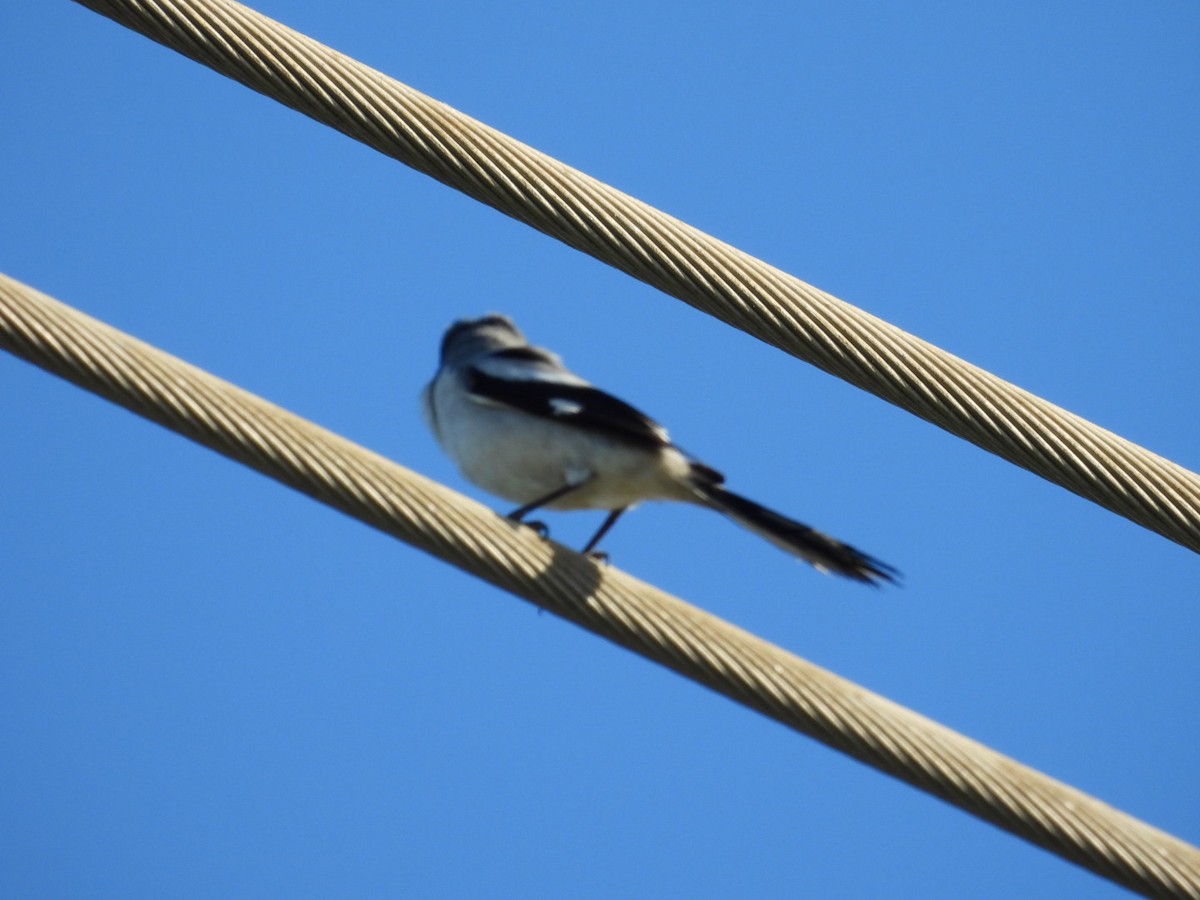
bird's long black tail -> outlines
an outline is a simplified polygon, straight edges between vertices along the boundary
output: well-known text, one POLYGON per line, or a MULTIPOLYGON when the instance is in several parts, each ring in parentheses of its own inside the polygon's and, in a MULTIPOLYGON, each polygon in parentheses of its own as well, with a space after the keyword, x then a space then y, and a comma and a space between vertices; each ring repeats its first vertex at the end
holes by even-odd
POLYGON ((898 583, 900 573, 892 567, 848 545, 726 489, 705 479, 696 479, 691 486, 707 504, 742 526, 764 538, 787 552, 808 562, 818 569, 875 586, 884 583, 898 583))

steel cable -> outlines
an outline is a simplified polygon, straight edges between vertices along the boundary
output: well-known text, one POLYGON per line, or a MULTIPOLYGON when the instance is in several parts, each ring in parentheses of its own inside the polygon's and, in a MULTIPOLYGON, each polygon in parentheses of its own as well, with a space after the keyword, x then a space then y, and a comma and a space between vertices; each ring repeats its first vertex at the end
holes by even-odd
POLYGON ((248 466, 768 716, 1116 882, 1151 896, 1200 897, 1200 851, 1193 847, 635 579, 534 535, 475 502, 0 274, 0 347, 248 466))
POLYGON ((1178 543, 1200 553, 1200 476, 1027 392, 520 143, 364 65, 230 0, 75 0, 86 6, 629 274, 1178 543))

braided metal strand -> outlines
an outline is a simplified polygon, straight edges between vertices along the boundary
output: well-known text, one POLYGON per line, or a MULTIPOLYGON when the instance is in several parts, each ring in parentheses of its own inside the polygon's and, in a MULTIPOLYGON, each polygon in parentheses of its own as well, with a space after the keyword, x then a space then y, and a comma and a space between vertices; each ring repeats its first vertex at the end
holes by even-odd
POLYGON ((1193 847, 635 579, 533 535, 475 503, 354 444, 0 274, 0 347, 209 447, 772 718, 1131 889, 1153 896, 1200 896, 1200 851, 1193 847))
POLYGON ((617 268, 1182 545, 1200 552, 1200 476, 1063 410, 516 141, 436 101, 231 0, 75 0, 84 5, 617 268))

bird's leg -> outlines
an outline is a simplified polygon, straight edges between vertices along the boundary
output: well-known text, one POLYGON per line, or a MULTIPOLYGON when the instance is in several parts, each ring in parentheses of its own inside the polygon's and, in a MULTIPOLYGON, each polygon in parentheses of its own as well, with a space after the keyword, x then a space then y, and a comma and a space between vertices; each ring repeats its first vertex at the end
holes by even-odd
MULTIPOLYGON (((510 521, 523 522, 523 517, 529 513, 560 498, 582 486, 583 482, 572 484, 565 484, 546 495, 522 506, 506 515, 510 521)), ((549 533, 548 527, 542 522, 535 521, 523 523, 537 532, 540 537, 545 538, 549 533)))
POLYGON ((607 562, 608 558, 607 554, 603 553, 592 553, 593 549, 613 526, 622 514, 626 511, 627 507, 622 507, 611 511, 598 530, 581 551, 585 555, 590 555, 601 561, 607 562))

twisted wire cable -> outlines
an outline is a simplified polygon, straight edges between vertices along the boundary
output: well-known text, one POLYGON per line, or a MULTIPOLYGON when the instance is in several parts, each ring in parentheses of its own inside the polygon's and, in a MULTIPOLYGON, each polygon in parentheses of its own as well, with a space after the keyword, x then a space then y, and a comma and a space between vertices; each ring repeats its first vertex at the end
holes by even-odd
POLYGON ((793 655, 634 578, 538 537, 478 504, 315 425, 0 274, 0 347, 49 371, 194 440, 784 724, 1120 884, 1150 896, 1200 898, 1200 850, 793 655))
POLYGON ((1182 545, 1200 552, 1200 476, 1027 392, 520 143, 376 71, 231 0, 75 0, 88 7, 641 280, 1182 545))

